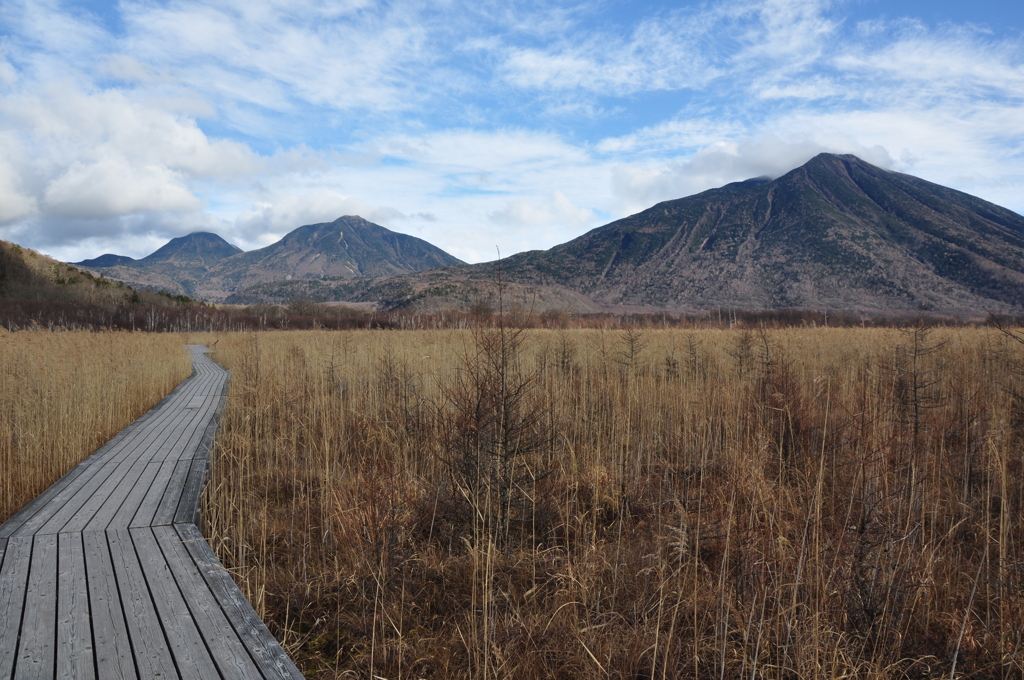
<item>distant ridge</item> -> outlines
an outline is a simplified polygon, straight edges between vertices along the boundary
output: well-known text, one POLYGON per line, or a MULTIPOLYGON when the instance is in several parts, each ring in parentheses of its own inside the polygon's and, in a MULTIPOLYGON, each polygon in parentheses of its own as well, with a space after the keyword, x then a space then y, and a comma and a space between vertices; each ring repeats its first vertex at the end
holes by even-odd
POLYGON ((85 260, 71 264, 77 266, 97 268, 118 266, 125 265, 129 265, 137 261, 133 258, 114 254, 105 254, 96 258, 85 260))
POLYGON ((79 263, 113 279, 212 301, 222 301, 236 289, 269 281, 295 279, 344 278, 399 275, 463 262, 422 239, 392 231, 357 216, 344 216, 332 222, 298 227, 275 244, 245 253, 214 233, 198 232, 172 240, 150 255, 139 260, 113 255, 106 255, 79 263))
MULTIPOLYGON (((568 305, 584 310, 696 310, 726 307, 756 310, 795 308, 832 309, 866 313, 921 312, 982 316, 988 311, 1014 313, 1024 312, 1024 216, 975 197, 908 175, 881 169, 851 155, 821 154, 775 180, 764 177, 733 183, 678 200, 666 201, 550 249, 516 254, 502 261, 503 281, 517 285, 526 304, 568 305)), ((373 302, 386 306, 469 307, 474 299, 493 294, 498 264, 493 262, 383 279, 267 283, 235 293, 232 301, 281 300, 297 291, 326 299, 373 302)))

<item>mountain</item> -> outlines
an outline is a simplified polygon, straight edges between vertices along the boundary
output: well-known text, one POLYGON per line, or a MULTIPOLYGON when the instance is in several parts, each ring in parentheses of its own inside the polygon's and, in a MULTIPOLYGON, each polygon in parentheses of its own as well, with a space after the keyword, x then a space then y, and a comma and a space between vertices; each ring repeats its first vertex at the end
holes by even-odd
POLYGON ((299 227, 274 244, 258 250, 243 252, 213 233, 196 233, 172 240, 154 253, 140 260, 121 262, 120 256, 106 255, 79 263, 114 279, 213 301, 222 301, 236 289, 269 281, 294 279, 343 278, 399 275, 462 262, 422 239, 392 231, 356 216, 344 216, 332 222, 299 227))
MULTIPOLYGON (((41 325, 54 321, 54 315, 49 313, 55 308, 64 317, 56 323, 66 327, 74 325, 64 322, 98 312, 105 312, 128 305, 140 305, 149 303, 174 304, 167 297, 148 292, 142 293, 120 283, 112 281, 17 244, 0 240, 0 308, 4 314, 0 321, 5 323, 14 317, 36 317, 41 325), (21 308, 12 317, 12 307, 21 308)), ((94 318, 89 321, 99 327, 106 325, 101 318, 94 318)), ((16 318, 15 325, 22 325, 16 318)))
POLYGON ((226 258, 242 252, 239 248, 229 243, 217 234, 206 232, 197 232, 173 239, 153 253, 139 260, 124 256, 109 254, 73 264, 101 273, 108 278, 143 287, 166 291, 178 295, 195 296, 198 283, 208 274, 210 268, 226 258))
POLYGON ((162 263, 166 263, 185 268, 209 267, 233 255, 244 252, 239 248, 229 243, 217 234, 206 232, 195 232, 183 237, 175 238, 150 255, 136 262, 136 266, 150 266, 162 263))
POLYGON ((123 265, 129 265, 136 262, 135 258, 108 253, 95 258, 81 261, 73 264, 77 266, 97 268, 118 266, 123 265))
POLYGON ((664 202, 642 212, 607 225, 547 251, 518 254, 505 260, 504 269, 510 281, 559 284, 603 304, 665 308, 704 308, 722 306, 753 308, 821 307, 861 311, 979 312, 985 309, 1024 310, 1024 217, 975 197, 915 177, 878 168, 851 155, 822 154, 776 180, 759 179, 735 183, 686 198, 664 202))
MULTIPOLYGON (((976 315, 985 311, 1018 312, 1024 309, 1024 217, 978 198, 911 176, 879 168, 850 155, 822 154, 775 180, 760 177, 658 204, 645 211, 598 228, 550 250, 519 253, 502 261, 504 281, 540 291, 560 290, 589 301, 589 309, 706 309, 722 306, 752 309, 825 308, 864 312, 919 311, 976 315)), ((435 304, 439 298, 464 307, 470 289, 496 279, 497 263, 487 263, 401 277, 395 281, 360 284, 326 281, 306 287, 310 294, 366 302, 376 296, 386 304, 435 304)), ((289 285, 265 284, 262 289, 276 297, 289 294, 289 285)), ((252 299, 254 290, 240 290, 235 299, 252 299)))
POLYGON ((299 227, 277 242, 264 248, 239 254, 223 261, 211 270, 208 280, 197 291, 200 295, 212 299, 222 298, 226 292, 268 281, 293 279, 348 278, 371 276, 390 276, 461 263, 457 258, 421 239, 389 230, 357 216, 344 216, 330 223, 320 223, 299 227))

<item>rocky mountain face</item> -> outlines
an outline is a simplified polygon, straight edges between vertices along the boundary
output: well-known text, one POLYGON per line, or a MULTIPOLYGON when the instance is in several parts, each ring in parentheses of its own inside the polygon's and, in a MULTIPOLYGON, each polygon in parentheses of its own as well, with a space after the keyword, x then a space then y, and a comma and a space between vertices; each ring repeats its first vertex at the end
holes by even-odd
POLYGON ((299 227, 274 244, 258 250, 244 252, 212 233, 198 233, 175 239, 144 259, 125 262, 122 256, 106 255, 79 264, 119 280, 213 301, 222 301, 236 289, 270 281, 300 279, 343 278, 398 275, 462 262, 442 250, 416 237, 394 232, 356 216, 346 216, 332 222, 299 227))
MULTIPOLYGON (((907 175, 883 170, 850 155, 821 154, 802 166, 774 180, 759 179, 736 183, 678 200, 668 201, 548 250, 517 254, 502 263, 506 277, 515 282, 563 286, 604 305, 694 309, 723 306, 755 309, 821 307, 861 311, 915 310, 936 312, 1007 311, 1024 309, 1024 216, 969 195, 907 175)), ((494 263, 478 267, 484 275, 494 269, 494 263)))
MULTIPOLYGON (((1024 311, 1024 217, 975 197, 907 175, 881 169, 850 155, 822 154, 780 178, 755 178, 664 203, 611 223, 552 249, 515 254, 501 262, 504 281, 538 304, 567 305, 572 309, 696 310, 720 307, 752 309, 821 308, 861 312, 925 312, 963 315, 1024 311)), ((398 277, 341 281, 275 282, 237 291, 233 301, 280 301, 297 292, 325 299, 380 303, 385 306, 468 307, 482 297, 495 296, 498 263, 452 267, 398 277)))

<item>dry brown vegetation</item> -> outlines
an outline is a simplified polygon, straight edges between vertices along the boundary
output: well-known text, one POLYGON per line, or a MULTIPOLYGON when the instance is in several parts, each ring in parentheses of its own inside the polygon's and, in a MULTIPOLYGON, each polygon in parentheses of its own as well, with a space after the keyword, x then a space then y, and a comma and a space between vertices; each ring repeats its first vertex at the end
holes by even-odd
POLYGON ((310 676, 380 678, 1020 678, 1024 674, 1023 347, 992 329, 811 329, 761 331, 555 331, 321 332, 221 336, 216 357, 234 372, 204 513, 208 536, 255 606, 310 676))
POLYGON ((96 333, 84 332, 6 332, 0 328, 0 523, 6 519, 127 425, 147 411, 191 373, 191 364, 181 336, 136 334, 113 332, 96 333))

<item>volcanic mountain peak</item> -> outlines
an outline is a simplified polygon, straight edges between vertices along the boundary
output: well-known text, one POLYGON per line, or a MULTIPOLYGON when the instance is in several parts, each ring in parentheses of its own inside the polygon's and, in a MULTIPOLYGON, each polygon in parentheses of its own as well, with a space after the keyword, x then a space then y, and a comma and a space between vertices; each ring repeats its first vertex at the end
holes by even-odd
POLYGON ((210 232, 195 232, 182 237, 175 238, 153 253, 139 261, 138 264, 147 265, 162 263, 169 263, 181 266, 210 266, 228 257, 243 252, 240 248, 231 244, 218 235, 210 232))
POLYGON ((316 242, 324 238, 339 237, 343 239, 346 230, 364 230, 368 231, 379 230, 383 233, 390 232, 385 228, 368 221, 357 215, 340 217, 332 222, 311 224, 298 227, 284 236, 279 243, 283 245, 293 246, 301 244, 308 244, 316 242))
POLYGON ((347 278, 397 275, 461 263, 458 259, 422 239, 395 232, 356 216, 344 216, 332 222, 307 225, 295 229, 279 241, 267 247, 233 256, 211 270, 209 279, 201 292, 206 297, 218 299, 239 288, 263 282, 296 278, 347 278))
POLYGON ((747 308, 822 307, 866 310, 960 310, 987 305, 1000 309, 1024 309, 1024 217, 978 198, 910 176, 881 169, 851 155, 820 154, 804 165, 776 179, 735 183, 682 199, 668 201, 599 228, 548 251, 518 254, 505 261, 509 279, 558 284, 583 293, 604 304, 669 308, 704 308, 721 305, 747 308))

